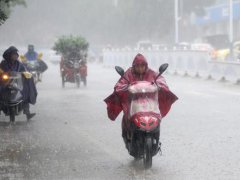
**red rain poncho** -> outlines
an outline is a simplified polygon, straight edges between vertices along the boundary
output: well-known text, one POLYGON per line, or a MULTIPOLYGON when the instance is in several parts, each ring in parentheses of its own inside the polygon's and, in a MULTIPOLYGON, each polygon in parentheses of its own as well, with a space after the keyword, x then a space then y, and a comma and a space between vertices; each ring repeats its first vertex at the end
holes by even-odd
MULTIPOLYGON (((111 120, 115 120, 121 111, 123 111, 125 117, 127 116, 128 108, 128 90, 127 92, 128 83, 124 78, 120 78, 120 79, 117 83, 114 88, 114 92, 104 100, 106 102, 107 106, 107 110, 108 116, 111 120)), ((152 70, 148 68, 148 64, 144 56, 140 54, 136 54, 138 55, 135 57, 131 68, 130 68, 125 72, 124 77, 129 80, 130 83, 137 81, 145 81, 154 82, 155 79, 158 74, 152 70), (136 74, 133 67, 138 64, 142 64, 146 65, 146 70, 144 74, 142 75, 136 74)), ((166 116, 170 109, 172 104, 178 99, 177 96, 172 93, 169 89, 164 78, 161 75, 156 81, 158 87, 160 87, 159 89, 159 93, 158 97, 159 107, 161 114, 162 117, 166 116)))

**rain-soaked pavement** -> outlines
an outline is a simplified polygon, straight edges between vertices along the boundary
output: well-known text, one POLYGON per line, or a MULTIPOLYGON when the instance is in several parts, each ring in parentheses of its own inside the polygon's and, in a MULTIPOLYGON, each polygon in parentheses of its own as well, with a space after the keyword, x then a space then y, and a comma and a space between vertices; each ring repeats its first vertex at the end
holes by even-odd
POLYGON ((102 100, 112 92, 114 83, 119 78, 114 69, 106 68, 96 64, 89 64, 88 86, 78 89, 72 84, 67 84, 65 89, 61 88, 61 80, 58 66, 49 63, 49 70, 44 74, 43 81, 37 85, 39 93, 37 104, 31 109, 38 114, 31 122, 27 123, 23 115, 19 116, 15 125, 9 125, 7 117, 0 115, 0 180, 20 179, 25 180, 48 180, 97 179, 146 179, 177 180, 216 179, 229 180, 240 179, 240 87, 227 82, 222 83, 211 80, 197 79, 169 75, 165 76, 170 87, 179 97, 179 101, 174 104, 171 112, 163 121, 161 128, 162 156, 158 155, 153 159, 153 167, 149 170, 144 170, 141 162, 136 162, 128 155, 121 138, 121 128, 120 116, 114 123, 107 119, 105 105, 102 100))

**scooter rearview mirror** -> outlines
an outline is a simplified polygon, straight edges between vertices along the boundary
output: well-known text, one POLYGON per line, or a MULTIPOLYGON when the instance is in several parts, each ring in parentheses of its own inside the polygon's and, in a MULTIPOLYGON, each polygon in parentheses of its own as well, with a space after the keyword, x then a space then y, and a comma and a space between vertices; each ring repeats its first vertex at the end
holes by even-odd
POLYGON ((119 75, 123 78, 130 84, 129 80, 128 79, 124 77, 124 69, 123 68, 119 66, 115 66, 115 69, 119 75))
POLYGON ((166 63, 162 64, 159 68, 159 75, 161 75, 164 71, 165 73, 165 71, 168 67, 168 63, 166 63))
POLYGON ((115 69, 120 76, 122 77, 124 75, 124 71, 122 67, 118 66, 115 66, 115 69))
POLYGON ((167 63, 162 64, 159 68, 159 73, 155 80, 164 72, 165 72, 165 71, 168 67, 169 64, 167 63))

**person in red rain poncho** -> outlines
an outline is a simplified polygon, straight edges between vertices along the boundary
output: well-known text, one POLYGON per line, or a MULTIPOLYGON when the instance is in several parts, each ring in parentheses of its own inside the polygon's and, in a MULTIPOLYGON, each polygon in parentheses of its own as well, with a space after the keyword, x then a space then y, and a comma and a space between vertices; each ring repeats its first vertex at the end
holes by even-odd
MULTIPOLYGON (((121 111, 123 111, 122 126, 122 134, 124 140, 126 133, 126 124, 128 108, 128 102, 127 93, 126 89, 129 83, 128 84, 127 80, 131 83, 137 81, 145 81, 154 82, 158 74, 149 68, 148 69, 148 64, 145 58, 142 54, 137 54, 133 61, 132 66, 125 72, 124 76, 126 79, 122 78, 118 81, 114 88, 114 92, 103 101, 105 101, 107 105, 107 109, 108 117, 112 120, 114 121, 121 111)), ((159 107, 161 114, 162 118, 166 116, 170 109, 172 104, 178 99, 177 96, 172 93, 169 89, 164 78, 160 75, 156 81, 156 82, 159 87, 159 95, 158 99, 159 103, 159 107)))

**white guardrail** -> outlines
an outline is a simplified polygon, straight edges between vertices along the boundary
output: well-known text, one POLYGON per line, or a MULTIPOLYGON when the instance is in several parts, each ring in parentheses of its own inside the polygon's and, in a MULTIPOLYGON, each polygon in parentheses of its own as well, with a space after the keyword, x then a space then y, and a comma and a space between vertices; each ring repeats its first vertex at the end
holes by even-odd
POLYGON ((174 73, 182 75, 186 75, 207 78, 212 78, 218 80, 226 80, 238 83, 240 83, 240 62, 232 61, 223 61, 211 60, 208 52, 194 51, 186 51, 188 50, 182 51, 155 51, 151 50, 147 51, 130 51, 122 50, 116 49, 118 50, 103 50, 103 65, 106 67, 113 67, 117 65, 126 68, 131 66, 133 60, 137 53, 142 53, 146 58, 148 60, 149 66, 153 69, 157 70, 159 66, 163 63, 169 63, 168 73, 174 73))

